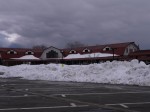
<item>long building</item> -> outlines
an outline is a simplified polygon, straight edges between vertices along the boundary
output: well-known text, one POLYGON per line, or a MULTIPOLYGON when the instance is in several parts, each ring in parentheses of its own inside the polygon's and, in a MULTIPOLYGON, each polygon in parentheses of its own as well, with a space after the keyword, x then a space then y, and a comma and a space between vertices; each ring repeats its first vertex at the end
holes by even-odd
POLYGON ((115 59, 116 60, 127 60, 136 58, 137 60, 137 55, 135 55, 136 53, 141 52, 138 46, 138 45, 135 44, 135 42, 127 42, 123 43, 118 43, 102 45, 90 46, 80 47, 74 48, 62 49, 56 48, 52 46, 43 50, 41 49, 35 49, 17 48, 0 48, 0 54, 1 64, 6 65, 14 65, 26 63, 36 64, 40 64, 45 63, 45 64, 53 62, 54 63, 62 63, 71 64, 88 63, 105 61, 109 60, 111 61, 115 59), (32 59, 31 57, 32 55, 32 59))

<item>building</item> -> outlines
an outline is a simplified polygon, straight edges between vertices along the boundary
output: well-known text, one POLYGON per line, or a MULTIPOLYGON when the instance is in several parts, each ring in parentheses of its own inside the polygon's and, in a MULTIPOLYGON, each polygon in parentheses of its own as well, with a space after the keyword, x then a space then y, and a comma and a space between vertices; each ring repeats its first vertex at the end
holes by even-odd
POLYGON ((85 54, 98 53, 102 53, 115 54, 119 56, 127 56, 132 52, 138 51, 139 49, 139 47, 133 42, 127 42, 125 43, 108 44, 104 45, 88 46, 82 47, 70 49, 59 49, 54 47, 50 47, 44 50, 41 56, 41 59, 45 60, 53 58, 63 58, 71 54, 85 54))
POLYGON ((36 57, 40 57, 43 51, 44 50, 39 49, 35 49, 21 48, 0 48, 0 56, 2 60, 6 60, 14 58, 19 58, 26 55, 34 55, 36 57))
POLYGON ((118 60, 124 59, 128 58, 129 54, 139 51, 139 47, 133 42, 127 42, 123 43, 119 43, 102 45, 90 46, 81 47, 70 49, 59 49, 52 46, 44 50, 40 49, 35 49, 9 48, 0 48, 0 55, 1 63, 5 65, 13 65, 26 63, 30 62, 32 64, 39 64, 43 63, 45 64, 53 62, 56 63, 61 63, 72 64, 77 63, 75 64, 82 63, 90 63, 104 61, 110 60, 111 61, 115 59, 118 60), (32 55, 39 59, 40 60, 26 59, 20 58, 27 55, 32 55), (78 54, 82 55, 82 57, 83 58, 75 56, 75 58, 70 58, 68 59, 64 58, 70 55, 80 55, 78 54), (85 56, 86 54, 91 55, 89 54, 94 54, 94 57, 83 57, 84 54, 85 56), (110 55, 108 55, 96 56, 95 53, 108 54, 110 55))
POLYGON ((129 57, 133 59, 138 59, 138 60, 146 62, 148 65, 150 62, 150 50, 140 50, 138 51, 137 51, 130 53, 129 57))

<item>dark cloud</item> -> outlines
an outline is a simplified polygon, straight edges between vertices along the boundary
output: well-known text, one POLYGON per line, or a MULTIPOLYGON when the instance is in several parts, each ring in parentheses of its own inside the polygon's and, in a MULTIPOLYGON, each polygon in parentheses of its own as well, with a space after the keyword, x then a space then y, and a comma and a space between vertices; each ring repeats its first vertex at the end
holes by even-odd
POLYGON ((150 5, 149 7, 150 1, 148 0, 0 0, 0 31, 4 31, 8 33, 8 38, 13 34, 17 34, 19 38, 16 39, 15 42, 11 43, 6 40, 3 35, 0 36, 0 40, 1 46, 9 46, 14 44, 25 47, 31 47, 38 44, 44 44, 49 46, 64 47, 67 42, 77 41, 81 41, 83 43, 90 45, 110 43, 121 42, 134 41, 139 44, 140 44, 141 48, 146 49, 150 48, 149 42, 150 40, 149 36, 150 34, 150 5))

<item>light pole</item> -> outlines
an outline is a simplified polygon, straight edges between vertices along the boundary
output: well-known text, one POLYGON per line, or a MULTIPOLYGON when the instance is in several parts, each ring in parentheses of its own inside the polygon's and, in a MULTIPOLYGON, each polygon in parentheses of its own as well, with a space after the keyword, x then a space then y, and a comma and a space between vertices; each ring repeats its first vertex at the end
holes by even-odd
POLYGON ((61 50, 62 56, 61 62, 62 60, 61 64, 62 62, 62 68, 64 66, 63 63, 63 56, 64 52, 62 51, 61 50))
POLYGON ((118 48, 111 48, 111 49, 113 53, 113 61, 114 59, 115 50, 118 48))
POLYGON ((0 53, 0 65, 2 65, 2 54, 1 56, 2 52, 1 50, 0 53))

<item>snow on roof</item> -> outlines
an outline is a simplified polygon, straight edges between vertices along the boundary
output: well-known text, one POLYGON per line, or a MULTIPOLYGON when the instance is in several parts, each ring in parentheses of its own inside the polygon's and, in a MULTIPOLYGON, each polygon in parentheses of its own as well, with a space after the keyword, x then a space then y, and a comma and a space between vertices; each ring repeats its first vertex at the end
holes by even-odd
MULTIPOLYGON (((113 56, 113 54, 103 53, 95 53, 85 54, 81 54, 77 53, 79 54, 71 54, 65 57, 64 59, 68 59, 81 58, 88 58, 101 57, 106 57, 113 56)), ((114 56, 119 56, 115 54, 114 54, 114 56)))
POLYGON ((26 55, 24 56, 23 56, 19 58, 11 58, 14 59, 27 60, 27 59, 31 60, 30 59, 34 60, 38 60, 40 59, 32 55, 26 55))

